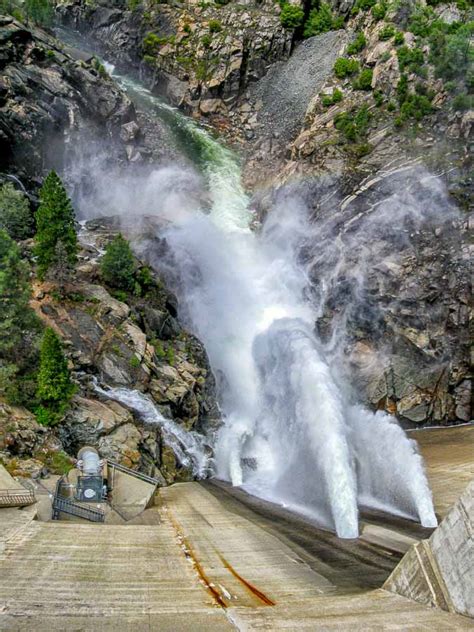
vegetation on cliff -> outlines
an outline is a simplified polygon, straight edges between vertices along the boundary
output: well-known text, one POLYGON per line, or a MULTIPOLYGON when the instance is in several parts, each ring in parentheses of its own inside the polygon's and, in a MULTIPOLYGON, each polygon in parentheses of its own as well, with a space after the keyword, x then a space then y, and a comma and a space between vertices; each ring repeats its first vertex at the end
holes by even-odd
POLYGON ((38 421, 43 425, 53 425, 60 421, 73 394, 75 389, 71 379, 67 361, 64 355, 60 338, 51 327, 47 327, 44 332, 41 343, 37 381, 37 389, 36 393, 39 403, 35 410, 38 421))
POLYGON ((113 288, 125 291, 133 291, 135 284, 135 260, 127 240, 120 234, 109 243, 100 264, 101 272, 104 281, 113 288))
POLYGON ((0 392, 9 402, 23 404, 34 403, 36 386, 37 347, 40 323, 29 304, 31 296, 30 275, 30 270, 26 261, 22 258, 20 249, 4 230, 0 230, 0 392))
POLYGON ((33 231, 33 220, 28 199, 23 193, 15 189, 12 183, 6 183, 0 187, 0 229, 4 230, 15 240, 25 239, 31 236, 33 231))
POLYGON ((77 254, 77 237, 74 224, 75 220, 72 204, 60 179, 55 172, 51 171, 44 181, 40 191, 40 205, 36 214, 36 223, 37 229, 35 237, 36 244, 35 251, 38 262, 38 277, 43 279, 50 268, 65 259, 71 265, 75 263, 77 254))

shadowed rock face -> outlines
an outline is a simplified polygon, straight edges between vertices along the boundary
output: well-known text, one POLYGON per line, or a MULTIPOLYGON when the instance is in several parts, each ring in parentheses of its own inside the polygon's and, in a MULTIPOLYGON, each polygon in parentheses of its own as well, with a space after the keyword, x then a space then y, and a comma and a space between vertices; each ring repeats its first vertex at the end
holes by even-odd
POLYGON ((137 142, 136 137, 123 139, 122 126, 135 120, 134 108, 130 101, 101 70, 97 70, 89 63, 91 57, 75 50, 64 48, 59 42, 42 31, 27 27, 9 17, 0 17, 0 39, 2 50, 0 57, 1 80, 0 87, 0 171, 13 171, 28 182, 38 177, 45 169, 60 168, 66 163, 74 161, 74 148, 79 136, 86 155, 94 156, 99 142, 110 146, 110 160, 114 162, 127 160, 137 142))
POLYGON ((351 196, 340 198, 338 181, 330 183, 322 179, 309 185, 303 196, 313 212, 314 229, 304 245, 303 253, 312 283, 311 298, 318 310, 316 329, 332 362, 339 368, 353 388, 355 399, 397 415, 406 427, 466 422, 471 419, 471 385, 469 365, 469 305, 471 292, 467 240, 467 220, 450 199, 443 184, 421 168, 411 165, 369 179, 351 196))
POLYGON ((278 5, 272 2, 249 2, 237 6, 233 3, 205 6, 192 2, 186 2, 175 5, 160 3, 147 6, 145 11, 141 8, 135 11, 120 10, 107 1, 93 7, 82 0, 64 2, 58 8, 58 15, 64 24, 80 30, 94 39, 106 55, 112 55, 115 62, 127 68, 140 66, 140 72, 149 78, 150 82, 175 105, 182 107, 187 111, 204 115, 225 115, 249 85, 263 77, 271 63, 289 57, 293 34, 281 26, 278 5), (149 34, 159 39, 146 41, 149 34))

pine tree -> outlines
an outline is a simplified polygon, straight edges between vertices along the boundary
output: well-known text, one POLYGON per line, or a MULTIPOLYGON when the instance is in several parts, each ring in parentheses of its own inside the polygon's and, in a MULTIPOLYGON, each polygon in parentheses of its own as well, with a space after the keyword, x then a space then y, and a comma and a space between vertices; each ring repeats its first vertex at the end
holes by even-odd
POLYGON ((29 306, 29 302, 31 294, 28 265, 21 258, 19 248, 4 230, 0 230, 0 357, 7 357, 13 359, 20 354, 28 332, 38 328, 38 323, 35 313, 29 306))
POLYGON ((73 267, 68 257, 68 254, 65 246, 62 240, 59 240, 56 245, 54 261, 51 265, 47 273, 47 279, 54 282, 58 288, 60 297, 64 298, 67 284, 71 283, 73 275, 73 267))
POLYGON ((101 261, 101 271, 104 281, 111 286, 118 289, 128 291, 132 291, 135 284, 135 261, 131 250, 127 240, 123 236, 119 234, 109 244, 101 261))
POLYGON ((35 375, 37 356, 37 340, 41 325, 39 320, 29 305, 31 290, 29 282, 29 267, 21 258, 19 249, 15 243, 4 230, 0 230, 0 394, 6 397, 10 403, 27 404, 35 391, 35 375))
POLYGON ((22 192, 16 190, 10 182, 0 187, 0 229, 4 229, 13 239, 17 240, 26 239, 32 235, 33 221, 28 199, 22 192))
POLYGON ((36 223, 37 227, 35 252, 38 258, 38 276, 42 280, 48 270, 57 260, 56 248, 58 241, 62 241, 69 262, 72 266, 76 262, 77 250, 77 237, 74 224, 74 213, 72 204, 60 179, 52 170, 46 178, 40 191, 40 205, 36 214, 36 223))
POLYGON ((40 365, 37 380, 37 397, 41 404, 36 411, 38 420, 45 425, 49 425, 58 422, 74 391, 74 386, 71 379, 66 357, 64 355, 60 338, 52 328, 48 327, 45 331, 42 339, 40 351, 40 365))

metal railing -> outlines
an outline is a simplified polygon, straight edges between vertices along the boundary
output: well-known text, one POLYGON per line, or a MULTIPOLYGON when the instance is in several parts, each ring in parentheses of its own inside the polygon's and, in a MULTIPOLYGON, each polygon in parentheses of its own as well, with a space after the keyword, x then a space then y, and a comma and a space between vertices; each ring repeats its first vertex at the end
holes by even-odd
POLYGON ((66 483, 62 477, 57 482, 54 496, 52 504, 52 520, 58 520, 61 512, 78 517, 90 521, 103 523, 105 520, 105 513, 101 510, 88 507, 64 497, 63 491, 64 492, 70 489, 70 484, 66 483))
POLYGON ((53 500, 53 520, 58 520, 60 513, 64 513, 88 520, 94 522, 99 522, 103 523, 105 519, 105 514, 102 510, 86 507, 76 502, 55 496, 53 500))
POLYGON ((14 507, 25 506, 33 504, 37 501, 34 493, 32 490, 23 489, 25 490, 0 489, 0 507, 14 507))
POLYGON ((126 474, 134 477, 143 481, 151 484, 155 486, 159 484, 158 480, 154 478, 136 471, 114 462, 107 459, 107 466, 110 468, 115 469, 126 474))

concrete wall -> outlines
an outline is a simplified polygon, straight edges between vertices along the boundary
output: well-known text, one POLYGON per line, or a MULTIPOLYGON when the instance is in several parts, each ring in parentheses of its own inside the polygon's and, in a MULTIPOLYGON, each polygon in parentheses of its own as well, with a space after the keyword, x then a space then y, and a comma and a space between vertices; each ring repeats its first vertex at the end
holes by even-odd
POLYGON ((385 589, 402 595, 423 603, 474 618, 474 481, 472 481, 447 516, 433 533, 429 539, 419 542, 410 549, 393 572, 384 585, 385 589))

